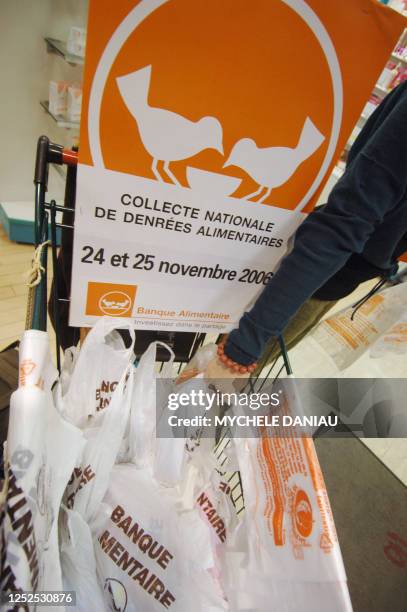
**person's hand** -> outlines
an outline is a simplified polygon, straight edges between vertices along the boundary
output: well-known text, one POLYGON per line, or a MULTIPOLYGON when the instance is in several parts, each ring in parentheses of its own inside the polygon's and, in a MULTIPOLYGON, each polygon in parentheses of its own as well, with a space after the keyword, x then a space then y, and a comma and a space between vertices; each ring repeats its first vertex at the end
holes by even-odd
POLYGON ((208 365, 205 371, 205 377, 212 379, 245 379, 250 376, 249 372, 241 373, 232 370, 226 366, 219 360, 217 355, 208 365))

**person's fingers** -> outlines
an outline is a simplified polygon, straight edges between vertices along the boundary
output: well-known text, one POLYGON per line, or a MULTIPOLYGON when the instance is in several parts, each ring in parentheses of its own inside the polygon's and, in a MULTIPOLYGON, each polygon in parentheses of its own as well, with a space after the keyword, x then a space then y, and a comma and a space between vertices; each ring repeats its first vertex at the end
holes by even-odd
POLYGON ((177 378, 175 384, 181 384, 192 378, 193 378, 199 374, 199 370, 197 368, 193 368, 186 366, 177 378))
POLYGON ((246 378, 250 375, 247 373, 240 373, 232 370, 223 363, 217 358, 210 362, 208 366, 205 371, 205 377, 208 378, 229 379, 233 380, 237 378, 246 378))

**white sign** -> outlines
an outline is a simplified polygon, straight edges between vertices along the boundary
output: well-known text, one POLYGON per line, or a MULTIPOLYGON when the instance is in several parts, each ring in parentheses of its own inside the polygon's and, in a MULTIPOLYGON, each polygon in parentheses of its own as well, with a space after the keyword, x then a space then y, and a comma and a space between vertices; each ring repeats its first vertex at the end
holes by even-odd
POLYGON ((76 289, 71 300, 71 325, 92 325, 100 315, 133 317, 137 327, 190 331, 225 331, 235 326, 247 305, 263 288, 286 249, 287 240, 304 216, 298 213, 247 202, 224 196, 216 198, 215 194, 220 185, 227 191, 228 176, 222 181, 208 172, 195 169, 196 179, 204 182, 207 193, 213 183, 214 194, 205 196, 183 187, 109 171, 80 166, 76 225, 82 229, 75 236, 74 262, 76 289))

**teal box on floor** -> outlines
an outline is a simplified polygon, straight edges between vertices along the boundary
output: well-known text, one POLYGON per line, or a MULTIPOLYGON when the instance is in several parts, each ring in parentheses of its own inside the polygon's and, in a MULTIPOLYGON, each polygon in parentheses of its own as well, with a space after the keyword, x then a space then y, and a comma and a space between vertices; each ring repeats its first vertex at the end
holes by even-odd
MULTIPOLYGON (((34 244, 34 203, 26 201, 20 202, 0 202, 0 222, 8 236, 10 240, 19 243, 34 244)), ((61 230, 57 227, 57 245, 60 246, 61 234, 61 230)), ((49 236, 51 235, 49 225, 49 236)), ((57 218, 58 223, 61 220, 57 218)))

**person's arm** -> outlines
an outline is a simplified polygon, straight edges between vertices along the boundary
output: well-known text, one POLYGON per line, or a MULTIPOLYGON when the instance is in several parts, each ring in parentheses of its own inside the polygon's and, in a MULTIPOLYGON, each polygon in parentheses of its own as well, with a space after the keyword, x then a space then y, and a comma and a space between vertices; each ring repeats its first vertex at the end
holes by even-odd
POLYGON ((361 253, 367 240, 386 213, 399 203, 406 191, 407 175, 407 95, 404 95, 363 149, 356 157, 330 194, 327 204, 322 211, 311 213, 297 231, 293 250, 282 262, 278 270, 269 282, 251 310, 243 315, 238 328, 230 333, 225 349, 227 356, 242 365, 250 364, 259 358, 270 338, 281 334, 289 321, 306 300, 345 264, 352 253, 361 253))

